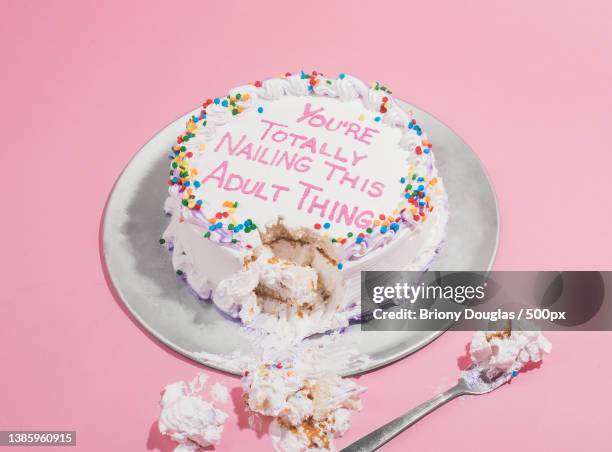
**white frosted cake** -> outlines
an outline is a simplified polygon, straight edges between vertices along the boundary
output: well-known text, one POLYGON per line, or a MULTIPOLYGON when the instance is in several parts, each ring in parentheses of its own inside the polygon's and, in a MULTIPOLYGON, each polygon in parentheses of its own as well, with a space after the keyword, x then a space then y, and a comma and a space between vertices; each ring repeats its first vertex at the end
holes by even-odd
POLYGON ((211 299, 222 311, 250 326, 299 329, 302 336, 346 326, 349 320, 359 315, 359 275, 361 270, 423 270, 429 267, 444 239, 448 213, 446 192, 436 169, 431 143, 413 116, 399 105, 388 89, 376 82, 370 86, 345 73, 331 79, 316 71, 284 75, 232 89, 226 97, 210 99, 187 122, 186 130, 172 148, 166 211, 173 217, 161 240, 173 250, 172 259, 175 268, 200 298, 211 299))

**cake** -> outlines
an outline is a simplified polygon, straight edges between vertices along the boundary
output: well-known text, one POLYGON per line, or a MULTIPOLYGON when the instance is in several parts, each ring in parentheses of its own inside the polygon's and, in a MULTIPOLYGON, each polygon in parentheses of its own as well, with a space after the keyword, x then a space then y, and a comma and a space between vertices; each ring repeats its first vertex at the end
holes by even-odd
POLYGON ((359 397, 366 389, 353 381, 331 373, 320 375, 312 375, 310 367, 288 360, 271 362, 262 362, 250 367, 245 372, 242 380, 244 400, 249 410, 272 418, 269 431, 275 450, 287 452, 295 452, 311 450, 335 450, 333 440, 345 434, 350 426, 351 411, 360 410, 362 405, 359 397))
POLYGON ((472 363, 489 377, 494 377, 498 375, 507 375, 516 376, 521 369, 530 362, 537 363, 541 361, 543 355, 551 352, 553 344, 538 330, 519 329, 510 325, 503 331, 476 331, 470 345, 469 352, 472 363))
POLYGON ((349 320, 359 316, 360 271, 367 270, 427 270, 443 242, 448 216, 447 197, 436 167, 431 143, 411 112, 404 110, 388 89, 378 82, 368 85, 346 73, 331 78, 315 71, 308 73, 301 71, 231 89, 226 97, 208 99, 187 121, 186 130, 178 137, 170 152, 169 193, 164 209, 172 218, 161 239, 173 251, 172 260, 176 273, 183 277, 198 297, 212 300, 220 310, 250 326, 294 330, 298 322, 302 337, 346 326, 349 320))
MULTIPOLYGON (((164 389, 160 403, 161 411, 158 422, 159 431, 179 443, 174 452, 194 452, 208 446, 218 444, 228 415, 215 407, 213 400, 205 400, 202 396, 206 386, 207 376, 202 373, 197 376, 189 383, 181 381, 168 385, 164 389)), ((227 389, 219 383, 215 383, 210 389, 210 398, 222 403, 226 403, 229 397, 227 389)))

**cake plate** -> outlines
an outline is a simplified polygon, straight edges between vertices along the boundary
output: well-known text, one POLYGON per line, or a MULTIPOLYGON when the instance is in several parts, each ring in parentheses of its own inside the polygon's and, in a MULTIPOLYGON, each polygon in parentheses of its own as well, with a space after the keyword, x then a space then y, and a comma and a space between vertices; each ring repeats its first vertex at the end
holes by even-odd
MULTIPOLYGON (((248 353, 249 341, 239 324, 222 315, 211 303, 197 301, 186 284, 176 277, 171 262, 171 253, 157 243, 169 221, 163 214, 163 204, 167 194, 166 178, 169 166, 168 151, 184 128, 187 119, 200 109, 196 109, 173 122, 158 133, 133 157, 116 182, 108 199, 102 219, 101 238, 102 259, 108 281, 117 296, 134 318, 154 337, 175 351, 197 362, 236 375, 240 370, 223 356, 242 350, 248 353)), ((411 110, 435 146, 436 163, 448 193, 450 214, 447 237, 439 255, 432 266, 432 270, 490 270, 497 250, 499 234, 499 218, 497 202, 491 183, 478 157, 458 135, 435 117, 412 105, 399 101, 404 109, 411 110)), ((354 375, 380 367, 405 357, 430 343, 445 331, 361 331, 360 325, 353 325, 343 334, 371 359, 346 370, 345 375, 354 375)))

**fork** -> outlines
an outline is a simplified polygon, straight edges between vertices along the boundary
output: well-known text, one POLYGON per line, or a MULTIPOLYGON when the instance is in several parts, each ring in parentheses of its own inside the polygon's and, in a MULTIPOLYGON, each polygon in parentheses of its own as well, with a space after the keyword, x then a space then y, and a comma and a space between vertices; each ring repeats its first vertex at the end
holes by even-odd
POLYGON ((343 449, 341 452, 370 452, 378 449, 412 425, 436 409, 456 398, 465 395, 479 395, 488 393, 498 388, 509 381, 512 377, 516 376, 516 372, 506 373, 499 371, 489 374, 473 365, 462 372, 457 385, 445 391, 377 429, 343 449))

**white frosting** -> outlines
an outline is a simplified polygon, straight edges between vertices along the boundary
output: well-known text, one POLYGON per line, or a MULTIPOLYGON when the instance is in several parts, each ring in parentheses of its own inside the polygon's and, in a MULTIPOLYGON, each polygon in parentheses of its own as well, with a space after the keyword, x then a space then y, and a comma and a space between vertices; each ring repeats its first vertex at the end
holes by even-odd
MULTIPOLYGON (((220 210, 225 200, 239 201, 236 219, 249 219, 261 226, 275 222, 278 216, 283 216, 291 227, 312 226, 316 223, 330 223, 329 235, 342 236, 369 226, 372 219, 382 213, 386 214, 396 209, 402 192, 401 177, 406 176, 406 169, 412 153, 400 148, 401 130, 372 121, 364 124, 358 121, 356 112, 365 111, 359 100, 344 102, 325 97, 283 97, 277 100, 258 102, 266 114, 251 113, 239 115, 231 122, 218 127, 214 137, 205 143, 206 147, 195 163, 200 179, 205 181, 197 193, 212 213, 220 210), (295 122, 303 114, 305 105, 310 105, 312 110, 324 109, 325 117, 352 124, 363 129, 371 127, 381 133, 368 139, 373 144, 367 145, 338 132, 330 132, 320 127, 310 127, 306 121, 295 122), (348 209, 346 217, 358 212, 349 225, 343 216, 338 220, 340 209, 344 206, 348 209), (282 156, 286 156, 293 164, 289 170, 282 156), (384 152, 384 157, 377 157, 377 152, 384 152), (269 122, 284 124, 278 127, 269 122), (368 196, 368 191, 378 196, 368 196), (327 203, 327 208, 317 207, 327 203), (243 190, 236 190, 242 184, 243 190), (295 139, 287 134, 295 134, 295 139)), ((200 136, 196 134, 196 139, 189 142, 187 149, 199 147, 200 136)))
MULTIPOLYGON (((229 415, 214 407, 213 403, 203 400, 201 395, 204 390, 207 378, 205 374, 201 374, 188 383, 181 381, 166 386, 164 390, 160 405, 162 410, 158 422, 159 429, 161 433, 170 437, 179 444, 175 450, 180 452, 195 451, 200 448, 219 443, 223 429, 223 424, 229 415)), ((218 388, 214 392, 223 391, 218 388)))
POLYGON ((510 334, 503 332, 492 333, 483 331, 476 332, 470 345, 469 353, 473 362, 488 374, 494 371, 511 372, 517 372, 528 363, 541 361, 543 354, 552 352, 552 343, 538 331, 528 331, 512 330, 510 334))
POLYGON ((334 450, 333 439, 344 434, 350 426, 350 411, 362 409, 359 396, 366 389, 353 381, 328 373, 324 375, 312 375, 313 367, 303 362, 284 359, 273 362, 263 362, 249 367, 243 378, 243 388, 247 405, 250 410, 274 418, 270 428, 270 433, 275 449, 279 451, 334 450))
MULTIPOLYGON (((340 80, 320 77, 308 97, 309 79, 297 74, 289 77, 266 80, 261 87, 245 86, 231 91, 231 95, 249 95, 249 99, 215 99, 220 103, 206 104, 205 115, 196 116, 188 125, 188 131, 194 135, 181 145, 192 155, 188 166, 198 172, 191 180, 190 188, 195 189, 195 198, 203 200, 201 209, 207 216, 221 210, 225 200, 240 201, 243 220, 249 218, 261 226, 275 221, 280 214, 293 226, 311 226, 316 223, 330 222, 329 235, 338 237, 364 229, 381 213, 387 215, 405 203, 401 178, 416 174, 428 180, 438 177, 432 155, 426 145, 427 137, 417 126, 410 128, 412 119, 387 92, 370 88, 351 75, 340 80), (231 115, 231 108, 240 108, 241 114, 231 115), (235 107, 227 106, 227 102, 235 102, 235 107), (415 152, 419 145, 425 152, 415 152), (198 187, 193 186, 195 181, 203 183, 198 187), (346 203, 337 200, 351 200, 346 203)), ((407 215, 400 224, 413 231, 421 225, 407 215)), ((445 196, 442 187, 431 194, 431 206, 445 196)), ((177 185, 171 187, 171 194, 181 198, 177 185)))
MULTIPOLYGON (((447 199, 443 184, 438 175, 426 135, 389 93, 377 86, 372 88, 351 75, 333 79, 296 74, 267 80, 259 86, 249 85, 230 90, 231 99, 224 98, 205 107, 205 115, 196 112, 187 125, 186 140, 177 147, 178 166, 171 170, 180 183, 172 182, 165 208, 173 217, 163 237, 173 249, 173 265, 200 297, 212 299, 222 309, 249 324, 266 327, 271 318, 260 315, 262 306, 253 299, 253 289, 269 275, 274 278, 282 276, 263 267, 247 272, 242 266, 261 245, 261 234, 281 216, 288 228, 312 228, 315 223, 326 226, 315 231, 332 245, 345 282, 344 300, 334 301, 330 309, 345 309, 344 313, 314 310, 303 328, 303 334, 316 333, 317 315, 326 316, 325 325, 334 328, 346 326, 348 318, 359 314, 359 306, 347 301, 358 301, 360 271, 367 270, 427 269, 443 241, 448 218, 447 199), (408 183, 414 191, 423 185, 424 195, 414 199, 427 206, 415 208, 403 195, 408 183), (236 116, 222 102, 233 102, 240 111, 236 116), (247 218, 258 227, 247 233, 243 225, 247 218), (362 238, 356 238, 367 227, 373 229, 362 238), (420 218, 418 209, 426 209, 426 216, 420 218), (377 217, 385 214, 386 227, 377 217), (315 111, 320 111, 305 119, 299 118, 315 111)), ((308 295, 295 285, 290 291, 305 302, 308 295)), ((301 276, 290 275, 294 284, 310 280, 304 271, 301 276)))
POLYGON ((251 428, 258 430, 262 425, 260 416, 274 417, 269 431, 275 450, 283 451, 318 450, 313 447, 311 425, 317 428, 319 441, 325 440, 329 447, 321 450, 334 450, 333 438, 343 435, 349 428, 351 411, 362 408, 358 397, 365 389, 353 380, 340 378, 338 374, 366 367, 370 359, 360 353, 354 340, 345 335, 335 333, 295 342, 275 333, 265 334, 261 330, 245 329, 252 349, 241 353, 233 353, 227 356, 200 354, 208 362, 230 366, 244 375, 242 382, 244 392, 243 396, 250 411, 248 421, 251 428), (308 419, 309 423, 303 424, 308 419))
POLYGON ((217 382, 217 383, 213 384, 211 388, 211 395, 214 400, 221 403, 227 403, 229 399, 229 392, 225 386, 217 382))
POLYGON ((321 259, 315 259, 311 266, 304 266, 276 257, 267 247, 261 247, 255 250, 253 257, 257 259, 252 261, 242 270, 219 282, 213 294, 214 302, 225 312, 238 316, 245 325, 277 334, 287 340, 298 340, 316 333, 320 333, 348 326, 346 304, 349 300, 344 295, 342 281, 338 270, 321 259))
POLYGON ((206 364, 225 368, 235 373, 242 373, 245 369, 262 361, 274 361, 280 358, 294 360, 298 355, 303 366, 308 369, 310 375, 324 375, 330 372, 337 374, 345 374, 358 372, 367 369, 371 364, 371 359, 359 351, 362 338, 342 334, 338 332, 322 335, 296 342, 292 333, 287 337, 277 332, 270 334, 264 331, 244 328, 243 333, 247 338, 248 346, 241 350, 235 350, 227 354, 215 354, 204 352, 195 353, 196 357, 206 364))

